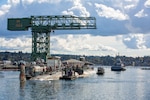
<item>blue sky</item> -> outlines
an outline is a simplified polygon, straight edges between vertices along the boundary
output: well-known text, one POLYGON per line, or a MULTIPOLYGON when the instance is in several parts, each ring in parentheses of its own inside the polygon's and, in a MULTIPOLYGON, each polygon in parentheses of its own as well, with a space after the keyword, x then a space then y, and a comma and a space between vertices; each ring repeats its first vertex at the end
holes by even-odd
POLYGON ((1 0, 0 3, 0 43, 1 41, 0 47, 0 51, 9 51, 13 52, 16 51, 31 52, 31 30, 27 31, 7 31, 7 18, 16 18, 29 17, 32 15, 74 15, 78 16, 87 17, 91 16, 96 17, 97 23, 97 29, 93 30, 66 31, 58 31, 56 30, 54 34, 51 34, 51 53, 55 54, 67 54, 96 55, 100 56, 107 55, 115 56, 117 54, 136 57, 139 56, 150 56, 150 24, 149 26, 150 18, 150 0, 1 0))

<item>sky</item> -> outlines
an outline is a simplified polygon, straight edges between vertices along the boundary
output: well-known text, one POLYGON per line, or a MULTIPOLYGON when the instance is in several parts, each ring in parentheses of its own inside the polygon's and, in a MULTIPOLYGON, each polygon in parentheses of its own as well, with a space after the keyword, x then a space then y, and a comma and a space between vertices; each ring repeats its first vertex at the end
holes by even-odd
POLYGON ((137 57, 150 56, 150 0, 1 0, 0 3, 0 52, 6 51, 13 52, 17 52, 19 51, 32 53, 31 52, 32 39, 31 30, 25 31, 7 31, 7 18, 21 18, 39 15, 73 15, 81 17, 87 17, 91 16, 96 18, 97 29, 85 30, 77 30, 79 31, 74 30, 64 31, 66 30, 59 31, 55 30, 55 32, 51 33, 50 40, 50 54, 69 54, 82 55, 105 56, 109 55, 112 56, 116 56, 117 54, 125 56, 137 57))

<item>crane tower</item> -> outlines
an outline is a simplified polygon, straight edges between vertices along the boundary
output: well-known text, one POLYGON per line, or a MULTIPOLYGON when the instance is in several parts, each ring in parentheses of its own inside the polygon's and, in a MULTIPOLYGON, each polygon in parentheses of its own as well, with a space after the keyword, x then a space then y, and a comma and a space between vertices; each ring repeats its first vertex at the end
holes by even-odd
POLYGON ((69 15, 54 15, 50 16, 32 16, 29 18, 8 18, 8 20, 7 29, 11 31, 26 31, 30 28, 31 28, 32 34, 32 50, 31 59, 33 60, 37 60, 35 59, 40 58, 46 60, 46 57, 50 55, 50 33, 54 31, 55 30, 71 30, 88 29, 96 29, 96 18, 94 17, 80 17, 69 15))

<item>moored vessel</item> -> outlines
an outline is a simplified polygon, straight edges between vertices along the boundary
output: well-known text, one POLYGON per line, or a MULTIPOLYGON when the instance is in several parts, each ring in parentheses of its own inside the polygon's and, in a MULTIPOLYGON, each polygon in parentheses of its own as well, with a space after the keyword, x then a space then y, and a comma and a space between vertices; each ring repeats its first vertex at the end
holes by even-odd
POLYGON ((77 78, 89 76, 90 74, 94 74, 94 70, 88 66, 87 62, 82 61, 74 59, 64 60, 66 61, 61 61, 59 57, 52 57, 48 58, 46 63, 45 64, 43 63, 38 63, 40 64, 34 63, 36 64, 31 64, 31 66, 27 67, 26 68, 26 79, 35 80, 57 80, 62 79, 69 80, 73 80, 77 78))
POLYGON ((111 71, 125 71, 126 69, 125 70, 124 65, 119 57, 118 59, 117 57, 117 59, 114 65, 112 66, 111 67, 111 71))
POLYGON ((99 75, 103 75, 105 73, 104 68, 100 67, 98 67, 97 72, 96 74, 99 75))

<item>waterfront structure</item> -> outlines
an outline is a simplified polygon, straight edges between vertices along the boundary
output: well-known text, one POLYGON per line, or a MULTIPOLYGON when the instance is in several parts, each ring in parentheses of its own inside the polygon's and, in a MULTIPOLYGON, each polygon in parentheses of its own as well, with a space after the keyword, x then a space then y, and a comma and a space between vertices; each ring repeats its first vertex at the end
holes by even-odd
POLYGON ((38 58, 43 59, 46 61, 48 55, 49 57, 50 55, 50 33, 53 32, 55 31, 53 30, 71 30, 88 29, 96 29, 96 18, 94 17, 80 17, 69 15, 52 15, 50 16, 32 16, 29 18, 9 18, 8 20, 8 24, 7 29, 11 31, 26 31, 30 28, 31 28, 32 34, 32 50, 31 59, 34 61, 38 59, 38 58))
POLYGON ((67 60, 61 62, 65 65, 72 66, 76 66, 80 67, 84 65, 85 63, 82 61, 81 61, 74 59, 71 59, 67 60))

